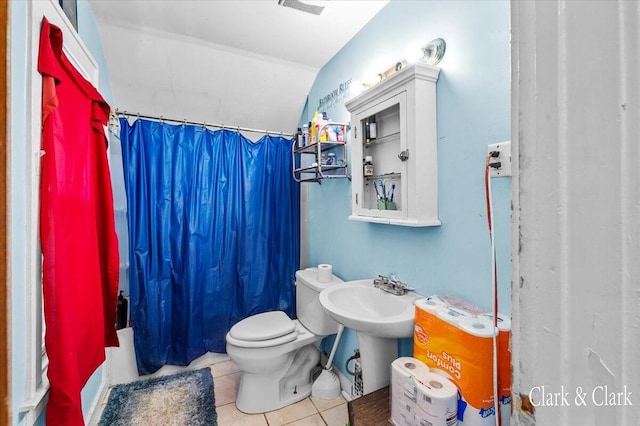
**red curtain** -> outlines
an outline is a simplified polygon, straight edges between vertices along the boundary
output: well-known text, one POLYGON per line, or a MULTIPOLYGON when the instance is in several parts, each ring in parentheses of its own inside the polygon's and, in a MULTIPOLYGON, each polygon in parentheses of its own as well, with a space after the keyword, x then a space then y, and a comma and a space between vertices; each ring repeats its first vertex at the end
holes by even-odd
POLYGON ((38 69, 43 78, 42 119, 42 138, 40 232, 43 255, 43 287, 46 328, 45 343, 49 359, 48 377, 51 385, 46 417, 48 425, 84 425, 81 404, 81 391, 91 375, 105 360, 105 346, 119 346, 115 325, 119 269, 118 247, 114 224, 113 197, 106 151, 106 140, 103 127, 108 121, 110 108, 99 93, 72 65, 63 52, 63 36, 61 30, 48 22, 45 17, 41 31, 38 69))

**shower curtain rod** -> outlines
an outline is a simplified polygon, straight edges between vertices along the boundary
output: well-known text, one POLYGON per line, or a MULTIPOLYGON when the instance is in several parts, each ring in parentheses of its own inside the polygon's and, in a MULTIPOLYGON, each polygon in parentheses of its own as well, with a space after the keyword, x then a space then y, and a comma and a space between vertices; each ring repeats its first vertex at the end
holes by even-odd
POLYGON ((201 122, 192 121, 184 119, 175 119, 162 116, 155 116, 147 115, 125 111, 121 111, 117 109, 113 112, 117 116, 135 117, 154 120, 162 122, 171 122, 184 124, 197 125, 205 127, 211 127, 238 131, 242 131, 265 134, 268 135, 275 135, 289 137, 293 137, 293 134, 289 133, 280 132, 256 129, 238 126, 232 126, 221 124, 208 123, 203 121, 201 122))

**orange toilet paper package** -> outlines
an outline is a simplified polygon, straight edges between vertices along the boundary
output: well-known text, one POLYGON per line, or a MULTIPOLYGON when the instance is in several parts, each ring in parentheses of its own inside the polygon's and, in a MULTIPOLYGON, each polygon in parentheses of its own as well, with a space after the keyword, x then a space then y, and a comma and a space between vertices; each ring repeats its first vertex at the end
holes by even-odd
POLYGON ((459 424, 467 426, 496 425, 493 391, 493 337, 498 332, 489 318, 484 317, 482 310, 455 299, 434 297, 416 301, 414 340, 414 357, 422 361, 433 370, 452 380, 460 390, 459 424))
MULTIPOLYGON (((509 318, 499 314, 498 317, 498 338, 497 342, 498 354, 498 394, 501 410, 501 425, 509 425, 512 407, 511 384, 511 352, 510 348, 511 326, 511 322, 509 318)), ((493 321, 493 315, 488 313, 483 314, 488 320, 493 321)))
POLYGON ((502 415, 501 422, 502 425, 509 425, 512 406, 511 385, 511 362, 510 339, 511 332, 509 327, 509 330, 499 330, 498 343, 499 362, 498 371, 499 396, 502 415))

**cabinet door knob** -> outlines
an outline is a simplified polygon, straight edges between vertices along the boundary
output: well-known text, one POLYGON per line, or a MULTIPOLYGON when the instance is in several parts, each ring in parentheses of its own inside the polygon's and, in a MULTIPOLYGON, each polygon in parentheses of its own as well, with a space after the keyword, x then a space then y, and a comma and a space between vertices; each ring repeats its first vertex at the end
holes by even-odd
POLYGON ((398 154, 398 158, 402 161, 407 161, 409 157, 409 149, 402 151, 398 154))

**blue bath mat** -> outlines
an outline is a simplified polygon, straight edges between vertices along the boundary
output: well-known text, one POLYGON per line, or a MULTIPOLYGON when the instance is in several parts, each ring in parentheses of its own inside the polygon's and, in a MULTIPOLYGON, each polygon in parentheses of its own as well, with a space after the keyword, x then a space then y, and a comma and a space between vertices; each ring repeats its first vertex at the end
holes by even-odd
POLYGON ((111 390, 108 400, 99 423, 99 426, 160 425, 217 426, 217 416, 215 408, 214 387, 212 375, 209 367, 203 369, 115 386, 111 390))

